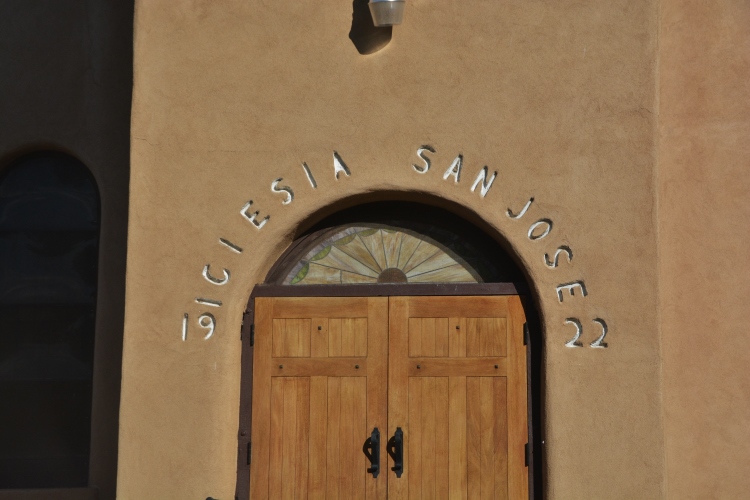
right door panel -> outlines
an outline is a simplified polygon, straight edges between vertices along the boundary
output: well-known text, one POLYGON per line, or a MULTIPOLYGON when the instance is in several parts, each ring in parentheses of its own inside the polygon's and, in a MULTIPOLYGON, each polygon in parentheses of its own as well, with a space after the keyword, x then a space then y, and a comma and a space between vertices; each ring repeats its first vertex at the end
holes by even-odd
POLYGON ((527 441, 526 360, 523 338, 524 314, 518 297, 390 297, 388 419, 389 437, 400 427, 404 437, 404 472, 400 479, 389 472, 389 498, 512 499, 528 498, 528 477, 525 465, 525 445, 527 441))

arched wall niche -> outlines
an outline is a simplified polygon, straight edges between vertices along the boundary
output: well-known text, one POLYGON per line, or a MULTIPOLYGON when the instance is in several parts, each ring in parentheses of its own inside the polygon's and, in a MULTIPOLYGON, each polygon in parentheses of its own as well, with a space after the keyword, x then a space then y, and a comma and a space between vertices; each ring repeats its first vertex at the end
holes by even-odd
POLYGON ((0 159, 0 176, 7 169, 15 166, 18 162, 42 156, 64 158, 82 163, 92 177, 96 177, 87 159, 74 150, 57 143, 49 141, 37 141, 21 144, 10 150, 5 152, 0 159))
POLYGON ((95 352, 100 248, 101 198, 98 184, 90 169, 74 156, 57 150, 35 150, 12 154, 0 170, 0 243, 4 259, 0 282, 0 308, 5 318, 0 353, 0 386, 5 400, 14 400, 13 410, 3 417, 3 441, 6 445, 4 474, 0 474, 0 488, 69 488, 86 487, 90 481, 96 356, 95 352))
MULTIPOLYGON (((266 266, 269 270, 262 284, 256 286, 251 294, 246 312, 252 316, 255 296, 274 295, 277 290, 289 297, 304 291, 300 289, 328 287, 333 285, 299 285, 281 284, 297 262, 316 245, 343 227, 361 224, 383 224, 408 227, 410 223, 431 224, 469 239, 503 268, 498 280, 484 283, 466 283, 457 294, 470 295, 471 287, 480 287, 484 284, 511 284, 521 297, 526 316, 530 348, 528 352, 529 377, 528 392, 532 468, 529 472, 530 482, 530 498, 543 498, 544 468, 543 434, 544 408, 543 322, 539 312, 537 288, 521 258, 507 238, 472 210, 455 202, 427 193, 403 192, 370 192, 347 197, 318 209, 298 224, 291 243, 272 264, 266 266)), ((242 491, 249 478, 244 462, 246 457, 243 442, 250 434, 249 428, 243 428, 243 422, 251 417, 252 378, 246 375, 252 372, 252 350, 245 341, 242 356, 242 381, 240 417, 237 492, 242 491)), ((419 284, 405 284, 399 286, 416 288, 419 284)), ((347 287, 362 287, 362 285, 343 285, 347 287)), ((372 289, 381 285, 366 285, 372 289)), ((480 294, 489 294, 474 288, 480 294)))

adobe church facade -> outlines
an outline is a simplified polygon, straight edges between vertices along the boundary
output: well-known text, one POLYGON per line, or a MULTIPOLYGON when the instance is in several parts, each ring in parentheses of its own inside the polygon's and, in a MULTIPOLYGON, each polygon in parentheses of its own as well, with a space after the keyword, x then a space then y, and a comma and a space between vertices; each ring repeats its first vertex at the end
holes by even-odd
MULTIPOLYGON (((68 50, 73 65, 46 64, 51 75, 72 74, 56 99, 71 106, 57 109, 32 97, 3 100, 0 169, 37 150, 62 151, 92 171, 102 199, 88 483, 57 491, 72 498, 234 498, 235 494, 274 498, 278 494, 332 496, 315 478, 338 478, 343 499, 354 475, 368 498, 439 496, 442 474, 447 496, 570 498, 737 498, 750 488, 744 465, 750 460, 749 313, 742 300, 750 288, 748 147, 750 139, 750 10, 744 2, 709 3, 647 0, 608 2, 464 2, 407 0, 402 25, 377 29, 362 21, 364 3, 148 1, 126 11, 109 4, 58 13, 83 40, 68 50), (374 433, 379 427, 380 475, 371 472, 374 433), (496 448, 471 447, 486 426, 496 448), (345 447, 348 431, 357 447, 331 458, 331 446, 345 447), (336 420, 347 412, 358 418, 356 432, 336 420), (349 459, 359 474, 331 472, 349 459), (132 20, 132 50, 121 41, 132 20), (325 448, 322 470, 315 467, 315 451, 325 448), (394 470, 401 443, 403 477, 394 470), (68 113, 84 124, 71 130, 68 113)), ((11 63, 18 74, 53 41, 71 37, 61 28, 32 36, 20 28, 15 36, 43 40, 28 61, 11 63)), ((42 95, 57 77, 23 86, 4 75, 0 87, 16 96, 42 95)), ((15 14, 34 28, 42 12, 15 14)), ((23 498, 49 498, 50 491, 28 489, 23 498)))

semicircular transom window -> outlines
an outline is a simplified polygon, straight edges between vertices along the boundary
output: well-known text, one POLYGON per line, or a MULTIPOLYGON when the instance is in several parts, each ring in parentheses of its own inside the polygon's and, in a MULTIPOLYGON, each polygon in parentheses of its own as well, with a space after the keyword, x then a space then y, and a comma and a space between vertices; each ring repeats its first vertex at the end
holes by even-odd
POLYGON ((384 224, 360 224, 337 228, 330 232, 307 252, 302 259, 295 263, 282 282, 287 285, 404 283, 483 283, 496 274, 493 266, 470 242, 441 228, 427 226, 416 229, 400 227, 384 224))

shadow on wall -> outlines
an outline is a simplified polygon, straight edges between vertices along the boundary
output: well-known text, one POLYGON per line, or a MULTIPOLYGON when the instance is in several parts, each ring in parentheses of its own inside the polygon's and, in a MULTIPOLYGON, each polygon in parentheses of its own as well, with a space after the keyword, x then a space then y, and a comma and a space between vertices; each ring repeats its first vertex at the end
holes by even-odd
POLYGON ((368 4, 368 0, 353 0, 353 12, 351 29, 349 33, 349 37, 359 53, 364 55, 374 53, 385 47, 390 41, 392 37, 392 27, 375 27, 373 23, 368 4))
MULTIPOLYGON (((78 158, 95 177, 101 194, 101 234, 86 227, 69 227, 64 233, 49 227, 50 217, 70 219, 54 202, 56 214, 42 210, 37 200, 16 208, 37 215, 42 226, 26 230, 4 227, 0 276, 13 287, 21 284, 38 298, 20 305, 15 292, 2 308, 3 322, 0 328, 0 361, 13 360, 0 369, 0 385, 7 396, 13 384, 16 396, 0 397, 0 413, 5 423, 13 416, 19 424, 14 430, 5 424, 5 434, 12 442, 0 440, 0 473, 15 484, 0 484, 0 499, 37 498, 93 498, 113 500, 116 494, 128 213, 131 92, 133 81, 133 0, 68 1, 40 0, 0 2, 0 109, 0 173, 25 154, 56 150, 78 158), (43 262, 59 263, 64 272, 51 274, 43 262), (16 262, 6 257, 10 247, 16 254, 16 262), (81 323, 88 329, 86 334, 75 334, 81 323), (92 235, 100 234, 98 252, 92 235), (51 289, 59 299, 51 302, 51 289), (28 491, 10 490, 22 486, 28 491)), ((31 179, 37 188, 25 191, 33 197, 51 192, 38 176, 31 179)), ((63 177, 63 185, 74 184, 73 192, 80 191, 74 179, 63 177)), ((79 195, 62 197, 75 203, 79 195)))

